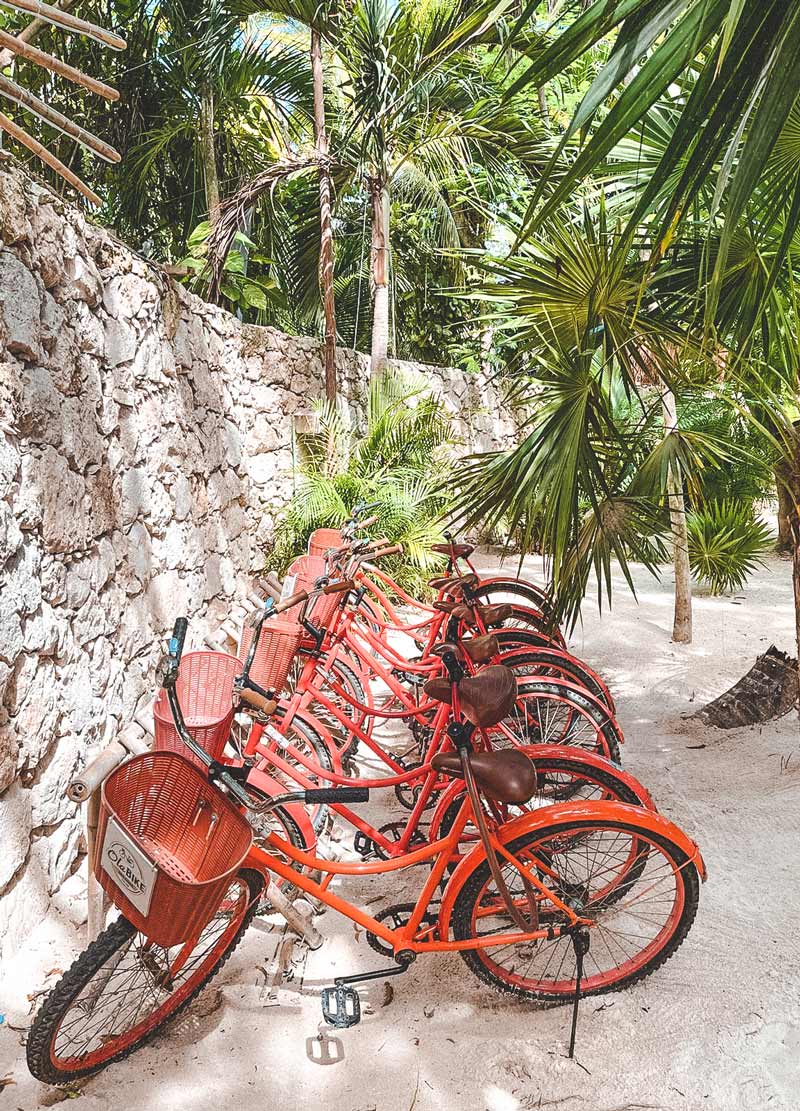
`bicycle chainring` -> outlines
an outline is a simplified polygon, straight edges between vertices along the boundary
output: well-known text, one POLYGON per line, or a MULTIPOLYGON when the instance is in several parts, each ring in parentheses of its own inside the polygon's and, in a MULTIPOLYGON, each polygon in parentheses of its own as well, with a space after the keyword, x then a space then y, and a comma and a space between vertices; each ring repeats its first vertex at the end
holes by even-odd
MULTIPOLYGON (((399 842, 406 829, 406 822, 390 822, 379 828, 378 832, 382 834, 388 841, 399 842)), ((412 836, 408 852, 428 843, 425 837, 418 829, 412 836)), ((380 859, 387 860, 392 859, 381 846, 372 842, 372 849, 380 859)))
MULTIPOLYGON (((409 811, 413 811, 418 799, 424 782, 419 780, 412 784, 407 784, 403 783, 395 785, 394 792, 396 797, 402 806, 409 811)), ((404 770, 412 771, 422 766, 419 762, 409 763, 403 762, 404 770)), ((436 796, 432 794, 425 808, 427 809, 434 805, 436 801, 436 796)))
MULTIPOLYGON (((375 916, 377 922, 388 922, 390 929, 399 929, 408 923, 415 908, 415 903, 392 904, 375 916)), ((385 941, 367 930, 366 936, 367 942, 373 950, 381 955, 390 959, 394 957, 394 950, 385 941)), ((438 915, 426 911, 420 925, 428 927, 434 927, 438 919, 438 915)))

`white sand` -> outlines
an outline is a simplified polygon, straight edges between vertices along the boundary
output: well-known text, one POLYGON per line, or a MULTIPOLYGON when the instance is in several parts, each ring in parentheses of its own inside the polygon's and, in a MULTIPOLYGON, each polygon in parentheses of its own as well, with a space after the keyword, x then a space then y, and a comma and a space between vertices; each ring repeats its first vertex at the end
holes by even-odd
MULTIPOLYGON (((394 993, 389 1003, 381 980, 361 992, 371 1009, 360 1025, 322 1041, 318 989, 338 974, 380 967, 381 961, 349 923, 329 912, 316 920, 328 938, 325 948, 305 958, 297 948, 293 979, 280 985, 272 1002, 263 986, 283 934, 266 926, 251 929, 235 956, 188 1016, 152 1045, 86 1083, 79 1094, 81 1108, 183 1109, 336 1107, 342 1111, 428 1111, 441 1108, 492 1111, 555 1107, 573 1111, 626 1111, 655 1108, 725 1111, 795 1110, 800 1104, 800 954, 798 900, 800 862, 800 731, 794 714, 766 727, 721 733, 681 718, 727 688, 771 642, 792 651, 793 616, 789 564, 774 558, 737 599, 698 597, 695 602, 695 643, 687 649, 670 644, 671 602, 669 577, 660 585, 641 573, 638 607, 621 584, 612 613, 599 616, 590 604, 571 647, 606 675, 614 692, 626 740, 625 765, 649 786, 660 808, 699 841, 709 870, 695 926, 679 952, 652 978, 626 992, 584 1002, 579 1028, 577 1062, 565 1058, 569 1016, 566 1008, 541 1009, 509 1002, 477 983, 456 955, 422 957, 406 975, 392 981, 394 993)), ((8 1074, 15 1080, 0 1095, 0 1105, 29 1111, 53 1101, 53 1092, 29 1078, 20 1047, 27 997, 54 967, 63 968, 84 942, 67 918, 54 912, 18 959, 2 973, 0 1008, 8 1017, 0 1030, 0 1078, 8 1074)), ((385 889, 373 880, 365 901, 385 889)))

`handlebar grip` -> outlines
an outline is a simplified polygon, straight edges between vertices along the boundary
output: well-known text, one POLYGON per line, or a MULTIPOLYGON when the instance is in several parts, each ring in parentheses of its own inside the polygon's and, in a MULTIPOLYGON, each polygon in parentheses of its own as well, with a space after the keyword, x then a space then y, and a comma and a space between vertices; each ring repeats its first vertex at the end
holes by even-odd
POLYGON ((362 530, 369 527, 378 521, 378 515, 372 515, 360 521, 356 522, 354 526, 353 525, 354 530, 362 530))
POLYGON ((333 788, 310 789, 305 791, 305 800, 306 804, 324 803, 365 802, 369 801, 369 789, 365 788, 341 787, 331 787, 333 788))
POLYGON ((176 619, 173 629, 172 636, 169 643, 169 653, 175 659, 176 663, 180 662, 188 629, 188 619, 185 617, 180 617, 176 619))
POLYGON ((370 559, 375 559, 396 554, 403 554, 404 549, 402 544, 397 544, 392 546, 383 548, 373 552, 370 555, 370 559))
POLYGON ((353 580, 346 580, 329 584, 322 589, 322 594, 333 594, 348 591, 354 588, 355 585, 353 580))
POLYGON ((304 601, 308 598, 308 592, 304 590, 300 590, 274 607, 273 613, 281 613, 304 601))
POLYGON ((256 692, 248 689, 243 689, 239 692, 239 696, 242 701, 268 715, 274 714, 277 704, 276 700, 267 698, 256 692))
POLYGON ((384 536, 370 543, 364 550, 365 554, 369 554, 391 544, 389 538, 384 536))

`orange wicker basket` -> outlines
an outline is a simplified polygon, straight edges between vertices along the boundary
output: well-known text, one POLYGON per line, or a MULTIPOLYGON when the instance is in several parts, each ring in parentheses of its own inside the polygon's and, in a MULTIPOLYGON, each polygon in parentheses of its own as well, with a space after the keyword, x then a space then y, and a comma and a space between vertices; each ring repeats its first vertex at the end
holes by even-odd
MULTIPOLYGON (((188 731, 196 742, 214 759, 219 759, 229 735, 233 716, 233 681, 241 670, 240 660, 227 653, 205 651, 187 652, 182 658, 176 690, 188 731)), ((202 768, 201 761, 186 749, 176 730, 165 691, 160 690, 154 704, 155 750, 178 752, 202 768)))
POLYGON ((340 530, 331 528, 320 528, 313 531, 310 536, 308 542, 308 554, 311 556, 323 556, 328 549, 341 547, 343 544, 343 538, 340 530))
POLYGON ((252 831, 245 817, 183 756, 170 752, 147 752, 118 767, 104 782, 93 868, 98 881, 121 912, 134 926, 159 946, 169 947, 197 937, 221 904, 233 876, 246 857, 252 842, 252 831))
MULTIPOLYGON (((312 590, 317 579, 326 574, 326 562, 321 556, 306 555, 296 558, 288 569, 287 574, 295 577, 295 590, 303 589, 308 591, 312 590)), ((307 617, 317 628, 328 628, 334 613, 343 602, 343 595, 339 594, 318 595, 308 608, 307 617)))
MULTIPOLYGON (((284 688, 289 671, 305 632, 302 626, 295 622, 276 620, 266 620, 262 627, 258 645, 250 673, 251 678, 267 690, 280 691, 284 688)), ((245 660, 253 638, 254 629, 245 624, 242 633, 239 650, 239 657, 241 661, 245 660)))

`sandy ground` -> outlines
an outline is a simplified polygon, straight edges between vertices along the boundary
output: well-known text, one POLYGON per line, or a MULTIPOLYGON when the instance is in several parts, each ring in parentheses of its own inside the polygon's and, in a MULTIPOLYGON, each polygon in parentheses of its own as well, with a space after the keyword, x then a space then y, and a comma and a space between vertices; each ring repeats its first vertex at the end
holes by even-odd
MULTIPOLYGON (((335 975, 379 967, 381 961, 351 924, 328 912, 316 920, 328 938, 324 949, 308 955, 295 946, 288 979, 271 987, 283 933, 268 921, 251 929, 231 962, 184 1019, 149 1047, 91 1080, 75 1093, 84 1109, 215 1109, 256 1105, 293 1111, 325 1104, 347 1111, 427 1111, 443 1108, 508 1111, 525 1108, 607 1111, 662 1108, 719 1111, 775 1111, 800 1107, 800 943, 797 930, 800 854, 800 731, 793 715, 767 727, 720 733, 683 718, 736 680, 770 642, 791 650, 793 621, 789 565, 774 558, 737 598, 695 598, 695 643, 687 648, 671 645, 671 583, 638 575, 638 606, 620 583, 612 612, 600 616, 590 604, 571 646, 611 681, 626 738, 625 765, 649 786, 660 808, 700 842, 709 872, 695 926, 679 952, 653 977, 632 989, 583 1004, 576 1061, 565 1058, 569 1016, 565 1008, 545 1009, 509 1003, 472 978, 457 955, 428 956, 391 984, 378 980, 361 994, 367 1012, 360 1026, 333 1035, 322 1023, 317 991, 335 975)), ((64 1097, 29 1078, 21 1051, 28 998, 55 968, 63 968, 84 942, 68 916, 54 912, 0 982, 0 1074, 14 1081, 0 1092, 0 1105, 29 1111, 64 1097)), ((399 897, 372 880, 346 889, 374 908, 399 897)))

